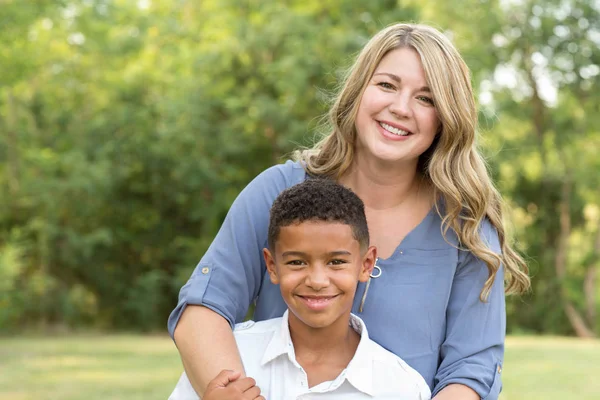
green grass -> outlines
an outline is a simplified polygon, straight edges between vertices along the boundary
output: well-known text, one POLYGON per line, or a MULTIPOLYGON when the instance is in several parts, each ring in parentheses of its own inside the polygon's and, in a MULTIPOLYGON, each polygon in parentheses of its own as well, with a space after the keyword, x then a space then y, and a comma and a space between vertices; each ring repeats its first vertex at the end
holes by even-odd
MULTIPOLYGON (((159 336, 113 335, 101 336, 82 336, 51 337, 0 338, 0 399, 23 400, 97 400, 116 399, 131 400, 166 399, 177 380, 181 370, 181 364, 176 350, 169 337, 159 336)), ((535 337, 512 337, 507 340, 507 354, 502 375, 505 386, 500 400, 555 400, 572 399, 585 400, 600 399, 600 341, 587 341, 565 338, 535 337)))
POLYGON ((509 337, 507 341, 503 377, 503 390, 501 400, 556 400, 561 399, 596 400, 600 398, 600 340, 584 340, 571 338, 531 337, 509 337))
POLYGON ((0 399, 21 400, 94 400, 123 399, 134 400, 167 399, 181 372, 181 363, 176 349, 170 338, 163 336, 108 335, 104 336, 72 336, 45 338, 0 338, 0 399))

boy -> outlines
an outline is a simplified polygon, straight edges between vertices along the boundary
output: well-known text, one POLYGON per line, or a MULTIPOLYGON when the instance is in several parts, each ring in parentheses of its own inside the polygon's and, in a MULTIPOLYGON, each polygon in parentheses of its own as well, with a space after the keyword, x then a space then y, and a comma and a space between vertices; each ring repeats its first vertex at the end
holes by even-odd
MULTIPOLYGON (((249 399, 261 399, 259 392, 268 400, 309 398, 322 399, 429 399, 431 395, 429 388, 422 377, 398 357, 370 340, 364 322, 351 313, 357 282, 367 282, 376 260, 376 248, 369 245, 369 236, 363 203, 354 193, 335 182, 323 179, 310 179, 283 191, 274 202, 271 210, 268 237, 268 249, 262 250, 271 282, 279 285, 282 296, 288 307, 283 317, 259 322, 251 321, 236 325, 234 333, 247 376, 256 379, 239 379, 240 372, 223 371, 209 384, 204 396, 204 400, 249 399)), ((169 400, 199 399, 184 373, 169 400)))

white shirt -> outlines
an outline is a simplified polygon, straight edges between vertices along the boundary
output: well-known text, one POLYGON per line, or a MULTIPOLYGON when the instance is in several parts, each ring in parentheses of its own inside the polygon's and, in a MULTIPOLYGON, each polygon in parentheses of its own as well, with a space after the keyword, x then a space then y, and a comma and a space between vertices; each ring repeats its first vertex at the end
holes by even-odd
MULTIPOLYGON (((334 380, 321 383, 309 388, 306 373, 296 360, 288 324, 288 310, 282 317, 259 322, 250 321, 235 325, 234 334, 244 367, 247 375, 255 379, 264 397, 268 400, 286 400, 290 399, 305 400, 355 400, 364 399, 429 400, 431 396, 430 389, 420 374, 409 366, 400 358, 369 339, 365 324, 358 316, 351 315, 350 324, 361 336, 356 352, 346 369, 334 380)), ((193 389, 184 372, 168 400, 198 400, 198 396, 193 389)))

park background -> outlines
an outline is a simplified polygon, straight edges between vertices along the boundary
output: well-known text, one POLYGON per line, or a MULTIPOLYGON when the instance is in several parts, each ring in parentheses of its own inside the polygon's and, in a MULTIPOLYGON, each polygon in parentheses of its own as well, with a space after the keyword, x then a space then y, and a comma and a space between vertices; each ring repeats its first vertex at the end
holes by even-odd
POLYGON ((532 278, 532 292, 507 299, 508 334, 502 399, 600 399, 600 343, 594 339, 600 332, 598 274, 600 267, 600 1, 594 0, 448 0, 390 1, 324 0, 271 1, 263 0, 0 0, 0 399, 166 399, 181 370, 178 353, 166 333, 166 318, 176 303, 177 293, 210 243, 236 195, 254 176, 273 164, 283 162, 296 147, 311 144, 319 134, 328 102, 357 51, 381 28, 396 21, 426 22, 444 31, 458 47, 470 68, 480 110, 481 144, 498 188, 506 198, 517 248, 527 257, 532 278))

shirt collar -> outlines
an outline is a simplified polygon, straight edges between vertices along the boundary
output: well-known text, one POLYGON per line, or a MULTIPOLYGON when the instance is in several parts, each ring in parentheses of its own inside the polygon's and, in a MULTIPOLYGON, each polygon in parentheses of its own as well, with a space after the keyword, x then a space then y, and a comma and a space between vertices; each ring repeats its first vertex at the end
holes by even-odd
POLYGON ((369 338, 368 332, 365 323, 357 316, 351 313, 350 320, 350 324, 354 330, 360 334, 361 336, 357 349, 354 356, 343 373, 350 384, 360 391, 374 397, 373 382, 373 362, 371 346, 373 344, 369 338))
POLYGON ((297 365, 294 349, 289 330, 288 317, 289 310, 286 310, 281 319, 281 322, 279 326, 274 332, 262 358, 261 363, 261 367, 278 357, 284 354, 288 354, 290 361, 297 365))
MULTIPOLYGON (((371 352, 371 344, 366 326, 362 320, 357 316, 351 313, 350 318, 350 325, 361 337, 355 354, 347 367, 338 379, 345 379, 358 390, 374 397, 373 384, 373 372, 372 368, 373 364, 371 352)), ((266 348, 261 363, 261 367, 278 357, 286 354, 294 365, 299 366, 296 360, 294 349, 289 330, 289 312, 287 309, 281 319, 281 323, 275 332, 266 348)))

